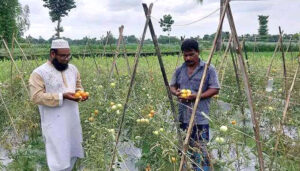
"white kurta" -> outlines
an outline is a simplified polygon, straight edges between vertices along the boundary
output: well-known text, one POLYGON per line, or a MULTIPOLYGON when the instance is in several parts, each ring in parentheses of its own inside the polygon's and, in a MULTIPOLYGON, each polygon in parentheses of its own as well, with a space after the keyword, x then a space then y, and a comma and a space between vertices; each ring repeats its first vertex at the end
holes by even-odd
POLYGON ((59 97, 59 105, 54 107, 39 104, 39 109, 41 117, 41 124, 43 136, 45 141, 47 160, 48 166, 51 171, 63 170, 71 166, 70 162, 72 157, 76 157, 83 158, 84 156, 82 145, 82 130, 80 122, 78 103, 73 101, 67 100, 62 100, 62 93, 69 92, 76 92, 76 80, 78 76, 78 72, 76 67, 70 64, 69 65, 68 69, 62 72, 56 70, 52 64, 48 62, 39 67, 33 71, 33 74, 37 74, 43 79, 45 88, 45 94, 53 94, 59 97))

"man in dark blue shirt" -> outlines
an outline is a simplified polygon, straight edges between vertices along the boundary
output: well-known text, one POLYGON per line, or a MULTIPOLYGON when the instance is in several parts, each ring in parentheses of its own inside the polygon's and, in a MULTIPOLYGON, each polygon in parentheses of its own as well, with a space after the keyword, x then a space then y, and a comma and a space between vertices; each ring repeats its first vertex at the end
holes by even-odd
MULTIPOLYGON (((186 39, 182 44, 181 49, 183 56, 185 62, 174 72, 170 85, 171 92, 178 97, 179 101, 179 116, 180 126, 183 130, 187 130, 195 101, 199 87, 203 74, 206 63, 199 58, 199 49, 198 42, 192 39, 186 39), (191 91, 191 94, 188 96, 182 97, 182 89, 187 89, 191 91)), ((206 149, 206 144, 209 140, 209 124, 208 119, 203 115, 209 115, 210 102, 210 98, 217 94, 218 94, 220 88, 216 71, 214 67, 210 65, 208 68, 207 75, 202 91, 201 98, 197 108, 194 124, 191 135, 190 146, 196 147, 197 151, 193 153, 192 157, 197 165, 201 165, 204 170, 210 170, 209 165, 208 155, 206 149)), ((199 170, 201 169, 194 164, 194 170, 199 170)))

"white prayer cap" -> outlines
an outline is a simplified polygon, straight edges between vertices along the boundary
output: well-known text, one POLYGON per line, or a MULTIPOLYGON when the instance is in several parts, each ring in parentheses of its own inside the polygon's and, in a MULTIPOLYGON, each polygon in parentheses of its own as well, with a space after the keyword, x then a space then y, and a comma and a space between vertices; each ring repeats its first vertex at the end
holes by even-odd
POLYGON ((55 39, 57 40, 52 40, 51 49, 63 49, 67 48, 68 50, 69 46, 69 45, 67 41, 63 39, 55 39))

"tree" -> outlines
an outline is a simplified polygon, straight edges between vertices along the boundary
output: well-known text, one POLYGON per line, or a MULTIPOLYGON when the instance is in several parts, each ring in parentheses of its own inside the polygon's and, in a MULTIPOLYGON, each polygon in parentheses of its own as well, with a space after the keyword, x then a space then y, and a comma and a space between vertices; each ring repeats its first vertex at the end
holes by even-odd
POLYGON ((262 39, 266 39, 268 35, 268 17, 270 16, 259 15, 258 17, 259 23, 259 27, 258 32, 260 37, 261 36, 262 39))
POLYGON ((126 43, 137 43, 138 39, 134 36, 136 35, 130 35, 128 36, 124 36, 124 40, 126 40, 126 43))
POLYGON ((0 36, 2 36, 9 44, 12 40, 13 33, 17 33, 18 29, 17 25, 16 18, 18 14, 19 6, 18 0, 0 0, 0 36))
POLYGON ((63 17, 67 16, 71 9, 75 8, 76 6, 74 0, 42 0, 44 1, 44 5, 43 6, 48 8, 49 10, 49 14, 52 22, 56 22, 57 20, 57 27, 55 28, 56 34, 54 35, 58 38, 60 38, 60 32, 63 32, 63 27, 60 26, 62 18, 63 17))
POLYGON ((28 30, 30 26, 30 22, 29 18, 30 10, 28 5, 26 5, 22 8, 20 5, 19 7, 17 19, 18 34, 19 36, 23 36, 25 31, 27 31, 28 30))
POLYGON ((174 20, 173 20, 171 15, 169 13, 168 15, 164 15, 162 20, 161 18, 159 22, 160 24, 161 29, 162 27, 163 32, 168 32, 168 37, 170 38, 171 27, 173 23, 174 25, 174 20))

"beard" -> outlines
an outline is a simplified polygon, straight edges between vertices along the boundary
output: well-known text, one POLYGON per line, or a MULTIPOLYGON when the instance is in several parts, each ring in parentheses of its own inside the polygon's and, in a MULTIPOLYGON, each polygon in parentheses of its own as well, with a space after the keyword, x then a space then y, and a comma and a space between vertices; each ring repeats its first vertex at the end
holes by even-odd
POLYGON ((67 69, 68 67, 68 62, 67 64, 63 64, 59 62, 55 57, 52 61, 53 66, 59 71, 63 71, 67 69))

